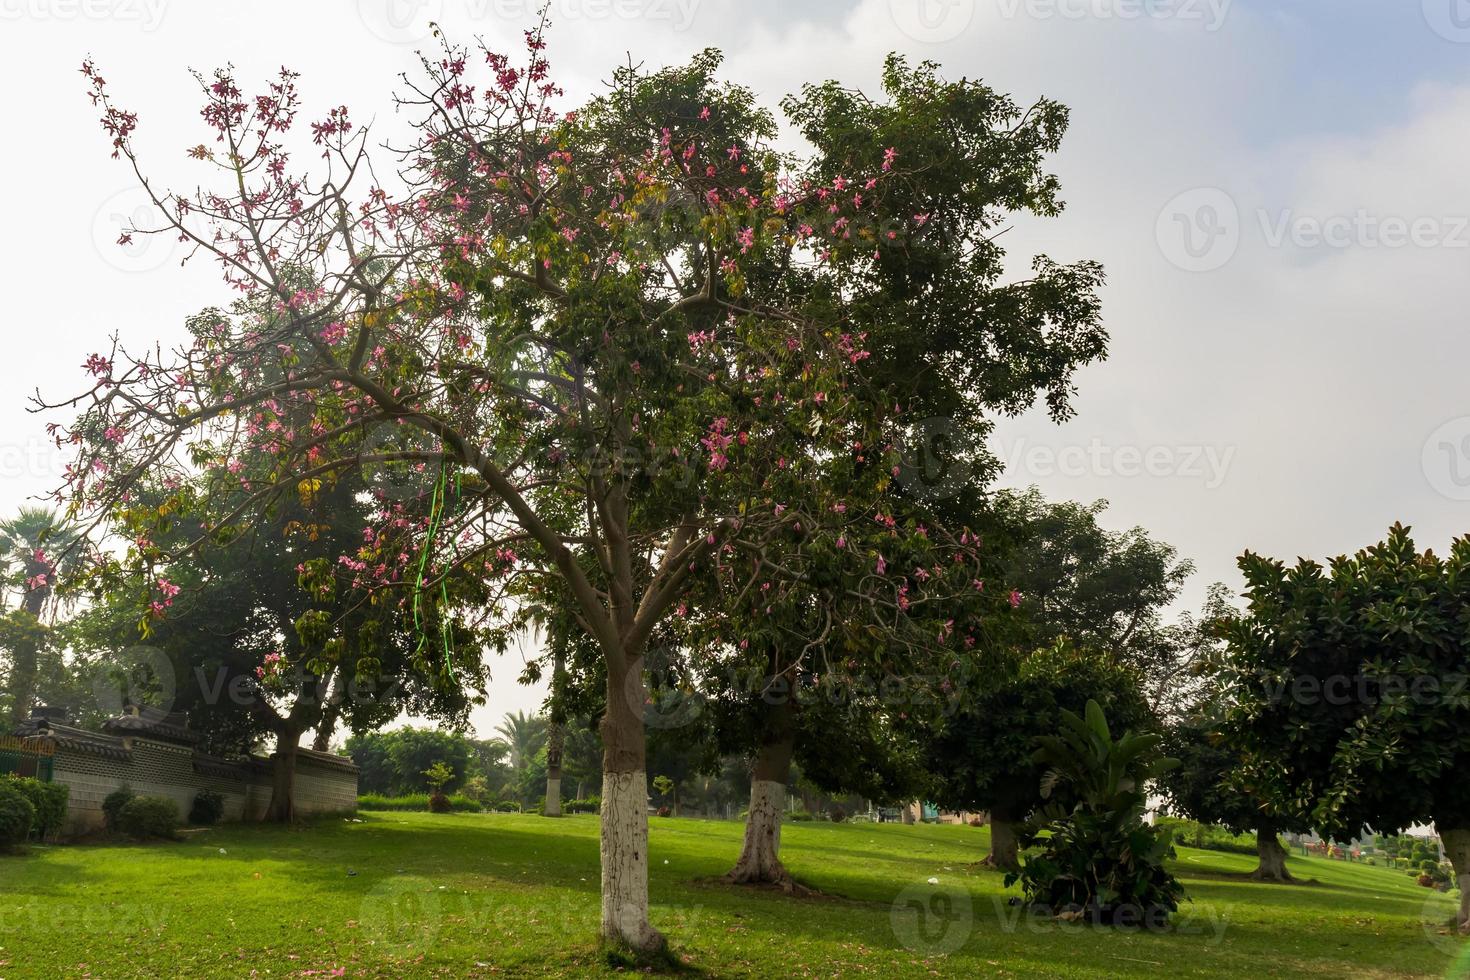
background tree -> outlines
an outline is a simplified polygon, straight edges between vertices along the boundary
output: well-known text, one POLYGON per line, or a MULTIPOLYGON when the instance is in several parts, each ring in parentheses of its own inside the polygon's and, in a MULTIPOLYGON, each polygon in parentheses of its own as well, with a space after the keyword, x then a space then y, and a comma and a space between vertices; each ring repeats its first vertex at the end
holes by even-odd
POLYGON ((58 599, 57 578, 68 573, 75 560, 76 531, 51 509, 23 506, 15 517, 0 522, 0 575, 4 579, 0 594, 0 611, 5 614, 0 636, 0 649, 8 653, 5 689, 8 695, 8 722, 14 727, 29 717, 41 679, 43 654, 49 647, 49 624, 54 618, 58 599), (17 609, 6 611, 7 601, 14 594, 19 594, 17 609))
POLYGON ((925 769, 931 774, 930 799, 947 809, 989 812, 992 848, 985 862, 1009 872, 1019 868, 1018 825, 1043 803, 1042 783, 1047 769, 1035 759, 1038 738, 1056 733, 1062 726, 1062 711, 1080 712, 1090 700, 1100 704, 1113 726, 1140 731, 1157 723, 1143 693, 1140 672, 1110 655, 1061 642, 1021 655, 1013 654, 1008 671, 991 681, 966 687, 945 715, 921 733, 925 769))
POLYGON ((1293 820, 1309 824, 1325 837, 1351 841, 1367 826, 1389 834, 1432 819, 1458 876, 1461 894, 1458 924, 1470 929, 1470 808, 1462 773, 1470 758, 1470 700, 1464 692, 1470 664, 1464 626, 1470 615, 1470 538, 1455 538, 1446 557, 1417 551, 1408 528, 1395 524, 1382 542, 1323 566, 1304 558, 1292 567, 1247 552, 1239 561, 1247 583, 1247 610, 1228 626, 1226 739, 1243 761, 1231 784, 1293 820))

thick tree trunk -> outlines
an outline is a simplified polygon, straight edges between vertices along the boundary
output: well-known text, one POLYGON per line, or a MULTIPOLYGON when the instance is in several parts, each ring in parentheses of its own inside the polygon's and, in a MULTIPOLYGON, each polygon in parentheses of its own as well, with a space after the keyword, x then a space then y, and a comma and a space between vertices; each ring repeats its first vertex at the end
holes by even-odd
POLYGON ((794 889, 794 882, 780 859, 781 822, 787 799, 787 786, 795 741, 794 706, 784 697, 779 704, 767 704, 764 715, 766 739, 758 750, 752 772, 750 799, 742 851, 727 880, 740 884, 778 884, 789 891, 794 889))
POLYGON ((294 795, 294 783, 299 737, 299 733, 293 736, 286 734, 278 735, 278 744, 273 763, 272 796, 267 815, 268 822, 289 823, 295 818, 294 795))
POLYGON ((1267 824, 1256 830, 1259 865, 1251 875, 1253 880, 1289 883, 1295 881, 1286 867, 1287 852, 1278 839, 1276 826, 1267 824))
POLYGON ((28 640, 24 639, 14 644, 10 677, 11 692, 13 697, 9 722, 15 728, 28 720, 35 701, 39 664, 39 654, 36 646, 28 640))
POLYGON ((1460 894, 1460 903, 1456 918, 1456 927, 1461 932, 1470 932, 1470 827, 1458 827, 1436 820, 1436 828, 1439 832, 1446 855, 1453 867, 1460 894))
POLYGON ((562 815, 561 800, 561 766, 564 747, 565 729, 561 723, 553 721, 548 724, 547 735, 547 781, 543 812, 545 816, 558 817, 562 815))
POLYGON ((991 840, 991 850, 982 863, 1007 872, 1020 870, 1018 843, 1014 821, 1008 816, 992 812, 990 824, 991 840))
POLYGON ((641 692, 641 685, 628 686, 631 678, 642 669, 642 658, 628 658, 626 665, 607 665, 607 708, 601 723, 604 746, 604 774, 602 790, 600 841, 601 863, 601 933, 604 939, 623 944, 638 953, 651 954, 664 950, 665 938, 649 923, 648 868, 648 835, 646 751, 642 698, 630 696, 630 690, 641 692))

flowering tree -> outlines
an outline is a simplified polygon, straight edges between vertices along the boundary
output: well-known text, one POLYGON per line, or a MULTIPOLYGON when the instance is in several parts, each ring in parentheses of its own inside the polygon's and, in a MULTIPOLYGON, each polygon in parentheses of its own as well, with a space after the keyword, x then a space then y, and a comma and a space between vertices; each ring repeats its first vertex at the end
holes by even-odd
MULTIPOLYGON (((200 474, 215 486, 209 534, 253 521, 276 500, 350 469, 372 471, 378 524, 360 546, 338 557, 352 587, 402 603, 433 625, 470 601, 500 613, 506 631, 522 625, 529 604, 510 599, 564 591, 605 673, 602 932, 643 952, 664 944, 648 919, 644 700, 630 697, 650 643, 716 554, 755 556, 776 576, 803 572, 768 557, 795 533, 828 549, 868 515, 814 507, 798 529, 776 505, 787 484, 845 471, 869 481, 901 471, 901 438, 924 421, 866 371, 869 335, 882 335, 917 367, 979 377, 1042 372, 1057 350, 1099 351, 1093 268, 1038 263, 1034 280, 979 297, 945 287, 939 254, 977 262, 992 251, 992 208, 1028 196, 1054 210, 1051 179, 1025 166, 994 186, 986 178, 1012 155, 1027 160, 1055 144, 1065 113, 1048 102, 1027 115, 981 86, 943 87, 931 67, 889 62, 885 87, 925 106, 928 122, 908 145, 895 138, 903 114, 850 95, 851 116, 804 161, 774 151, 775 122, 746 89, 717 82, 715 52, 655 73, 620 68, 608 92, 574 112, 557 111, 540 31, 528 32, 523 66, 495 52, 444 45, 400 99, 412 125, 391 188, 369 159, 367 135, 340 106, 309 126, 325 172, 298 177, 289 145, 302 112, 294 74, 284 71, 253 99, 227 70, 200 79, 209 141, 189 151, 217 180, 189 197, 157 190, 144 176, 132 141, 140 119, 114 103, 97 68, 83 67, 106 132, 157 203, 161 224, 129 234, 169 233, 216 262, 238 299, 191 320, 192 341, 172 353, 114 348, 89 358, 90 388, 66 403, 82 413, 55 436, 79 451, 66 493, 93 527, 114 519, 144 473, 200 474), (997 323, 1018 356, 995 359, 997 323), (983 128, 1009 136, 977 147, 970 137, 983 128), (245 461, 255 453, 270 462, 259 475, 245 461)), ((924 583, 900 583, 877 554, 859 591, 872 609, 923 598, 924 583)), ((954 405, 961 442, 984 434, 963 401, 954 405)), ((1047 393, 1065 395, 1065 375, 1047 393)))

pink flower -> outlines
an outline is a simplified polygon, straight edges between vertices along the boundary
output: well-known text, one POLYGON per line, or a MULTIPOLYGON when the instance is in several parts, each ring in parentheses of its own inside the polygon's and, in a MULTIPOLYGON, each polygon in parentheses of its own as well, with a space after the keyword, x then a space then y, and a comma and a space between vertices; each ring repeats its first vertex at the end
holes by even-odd
POLYGON ((1018 608, 1021 602, 1021 593, 1017 590, 1013 589, 1009 594, 1009 602, 1012 608, 1018 608))
POLYGON ((885 559, 880 555, 877 559, 875 568, 876 574, 881 575, 886 574, 886 569, 887 567, 885 559))
POLYGON ((885 172, 890 171, 894 160, 897 154, 895 148, 891 147, 885 150, 883 163, 881 169, 885 172))

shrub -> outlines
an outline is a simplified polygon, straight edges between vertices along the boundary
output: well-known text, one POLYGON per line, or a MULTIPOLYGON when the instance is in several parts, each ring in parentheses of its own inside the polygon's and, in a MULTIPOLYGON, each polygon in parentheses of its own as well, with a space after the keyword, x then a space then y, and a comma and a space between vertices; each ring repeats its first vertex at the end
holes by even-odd
POLYGON ((40 839, 44 839, 47 833, 58 830, 65 822, 69 797, 69 787, 28 777, 7 777, 6 782, 28 799, 34 810, 32 828, 40 839))
POLYGON ((1021 870, 1006 875, 1007 887, 1020 879, 1028 903, 1056 915, 1064 914, 1096 924, 1141 926, 1162 930, 1183 895, 1183 887, 1163 864, 1172 853, 1170 831, 1147 825, 1143 819, 1146 797, 1142 789, 1150 779, 1179 765, 1177 760, 1163 758, 1158 751, 1161 736, 1128 732, 1114 741, 1099 704, 1089 700, 1084 718, 1062 710, 1063 731, 1057 736, 1042 737, 1034 760, 1050 767, 1042 783, 1043 797, 1061 800, 1044 806, 1019 834, 1022 847, 1039 846, 1039 852, 1027 858, 1021 870))
POLYGON ((845 810, 841 805, 833 804, 829 810, 829 815, 832 822, 836 823, 840 823, 846 820, 847 814, 845 810))
POLYGON ((563 804, 563 813, 596 813, 600 811, 600 797, 591 797, 583 800, 572 800, 563 804))
MULTIPOLYGON (((430 812, 440 814, 453 812, 453 806, 449 797, 441 791, 436 790, 428 796, 428 808, 430 812)), ((478 803, 475 809, 479 809, 478 803)))
MULTIPOLYGON (((414 794, 403 796, 391 797, 374 794, 366 794, 358 797, 357 808, 364 811, 422 811, 431 809, 430 797, 426 794, 414 794)), ((480 812, 483 808, 478 801, 461 795, 447 796, 449 810, 436 812, 480 812)))
POLYGON ((195 796, 188 819, 191 824, 202 826, 208 826, 216 824, 223 817, 224 809, 224 799, 220 793, 205 789, 199 791, 195 796))
POLYGON ((803 810, 799 810, 786 815, 786 819, 793 822, 804 822, 813 820, 813 816, 810 812, 803 810))
POLYGON ((1223 827, 1170 817, 1158 817, 1153 825, 1157 828, 1170 830, 1173 842, 1186 846, 1213 851, 1251 855, 1257 854, 1257 843, 1253 834, 1234 834, 1223 827))
POLYGON ((118 811, 117 828, 123 833, 138 840, 159 839, 171 840, 175 837, 179 822, 179 808, 174 801, 166 798, 145 796, 132 798, 118 811))
POLYGON ((102 806, 106 828, 111 833, 117 833, 119 829, 119 816, 120 812, 126 804, 135 798, 133 791, 127 786, 122 786, 107 796, 104 800, 102 806))
POLYGON ((670 807, 666 805, 658 807, 657 816, 662 817, 670 817, 672 812, 670 807))
POLYGON ((28 798, 8 780, 0 780, 0 850, 6 850, 24 842, 28 836, 35 820, 35 809, 28 798))

